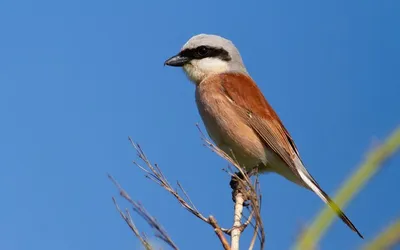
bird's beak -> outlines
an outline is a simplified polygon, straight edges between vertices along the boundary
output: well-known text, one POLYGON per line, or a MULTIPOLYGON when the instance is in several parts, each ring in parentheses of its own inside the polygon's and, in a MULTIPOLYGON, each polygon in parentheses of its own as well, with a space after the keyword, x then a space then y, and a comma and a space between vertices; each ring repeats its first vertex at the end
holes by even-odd
POLYGON ((176 55, 168 59, 164 62, 164 66, 165 65, 177 67, 181 67, 186 64, 186 63, 190 61, 190 58, 183 56, 182 56, 179 54, 176 55))

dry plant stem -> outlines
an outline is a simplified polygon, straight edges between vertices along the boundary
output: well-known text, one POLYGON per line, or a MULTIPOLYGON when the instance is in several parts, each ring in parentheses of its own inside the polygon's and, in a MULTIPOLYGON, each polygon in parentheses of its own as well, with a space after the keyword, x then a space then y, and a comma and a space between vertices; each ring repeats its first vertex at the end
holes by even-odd
POLYGON ((199 212, 185 191, 180 183, 178 181, 178 186, 185 198, 181 197, 181 195, 171 186, 166 178, 157 164, 151 164, 151 163, 140 146, 141 145, 134 143, 129 137, 129 140, 136 151, 139 158, 145 163, 146 167, 144 167, 135 162, 133 163, 145 172, 147 177, 162 187, 167 191, 174 196, 183 207, 194 215, 198 218, 212 226, 216 234, 225 250, 229 250, 231 249, 227 241, 223 232, 228 232, 228 230, 221 228, 218 224, 216 220, 213 216, 206 217, 199 212))
POLYGON ((234 220, 233 228, 231 234, 231 249, 234 250, 239 250, 239 243, 240 237, 242 230, 241 225, 241 221, 243 209, 244 197, 242 193, 238 190, 236 193, 235 198, 234 220))
POLYGON ((128 210, 126 210, 126 214, 123 212, 122 211, 118 205, 114 197, 112 197, 113 202, 117 210, 123 219, 127 224, 136 237, 140 240, 141 244, 145 247, 146 250, 151 250, 153 249, 151 245, 147 240, 146 238, 142 236, 134 223, 132 219, 128 210))
POLYGON ((253 235, 249 248, 249 250, 252 250, 253 249, 257 238, 258 226, 259 225, 256 225, 254 231, 253 235))
MULTIPOLYGON (((175 197, 184 208, 200 219, 212 226, 224 249, 226 250, 239 249, 239 241, 241 233, 251 222, 253 218, 255 222, 255 235, 260 239, 261 249, 264 248, 265 235, 260 214, 261 201, 261 197, 259 194, 259 186, 257 179, 253 185, 249 177, 236 162, 235 162, 221 150, 205 138, 200 129, 203 140, 210 149, 218 155, 227 160, 242 174, 243 178, 240 179, 238 186, 240 190, 236 195, 234 225, 232 229, 224 229, 219 226, 216 220, 213 216, 206 217, 199 212, 183 188, 178 181, 178 187, 183 195, 183 197, 172 187, 158 166, 151 163, 139 145, 135 143, 129 137, 129 140, 136 151, 138 156, 146 165, 142 166, 136 162, 133 163, 146 173, 146 177, 150 179, 162 187, 175 197), (241 224, 241 221, 243 209, 243 204, 245 200, 249 200, 252 210, 250 216, 244 224, 241 224), (231 235, 231 247, 228 243, 224 234, 225 233, 231 235)), ((146 218, 141 214, 140 209, 135 208, 135 211, 145 218, 150 225, 153 221, 146 218)), ((121 195, 125 192, 116 184, 121 191, 121 195)), ((251 249, 254 244, 253 239, 251 249)))
MULTIPOLYGON (((133 206, 133 210, 145 220, 155 231, 155 236, 159 238, 169 245, 173 249, 177 250, 179 249, 165 230, 157 221, 140 203, 133 201, 129 195, 114 178, 110 175, 108 175, 109 179, 113 182, 118 189, 121 196, 126 200, 133 206)), ((119 208, 114 197, 113 198, 114 203, 117 209, 120 213, 123 218, 134 233, 136 237, 138 237, 144 247, 148 250, 152 249, 151 245, 148 242, 144 236, 141 236, 138 230, 135 226, 131 217, 128 210, 127 211, 125 217, 119 208)))
POLYGON ((250 213, 250 215, 247 219, 247 221, 240 226, 241 231, 243 232, 246 228, 251 222, 253 218, 254 213, 253 209, 250 213))
POLYGON ((215 232, 217 236, 220 240, 222 244, 224 249, 227 250, 231 250, 231 246, 230 248, 228 241, 226 239, 224 234, 221 229, 218 225, 217 221, 216 220, 213 216, 209 216, 209 220, 210 224, 214 229, 215 232))
MULTIPOLYGON (((241 225, 240 221, 242 214, 243 208, 243 204, 244 200, 249 200, 252 211, 250 217, 249 215, 250 220, 254 215, 255 225, 254 227, 255 231, 255 235, 259 237, 260 243, 260 249, 264 249, 265 238, 265 234, 262 220, 260 212, 261 204, 261 196, 259 186, 258 175, 253 185, 248 174, 240 167, 238 163, 233 160, 230 156, 216 146, 206 138, 204 134, 201 130, 197 124, 197 127, 201 135, 201 139, 205 142, 205 146, 218 155, 226 160, 234 166, 239 172, 242 176, 242 178, 236 178, 238 182, 237 191, 240 191, 235 193, 237 197, 239 192, 242 195, 234 200, 236 201, 234 219, 234 226, 231 231, 231 235, 233 239, 231 239, 231 246, 238 247, 240 234, 246 227, 251 221, 246 221, 245 224, 241 225), (238 217, 236 217, 238 211, 240 211, 239 223, 236 223, 238 217), (235 227, 235 222, 238 226, 239 228, 235 227)), ((232 176, 238 177, 232 170, 228 173, 232 176)))

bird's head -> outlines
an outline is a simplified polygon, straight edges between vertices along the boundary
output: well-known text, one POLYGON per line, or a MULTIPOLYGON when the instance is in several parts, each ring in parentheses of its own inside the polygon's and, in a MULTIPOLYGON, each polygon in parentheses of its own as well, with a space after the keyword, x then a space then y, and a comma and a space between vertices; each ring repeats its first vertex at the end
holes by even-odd
POLYGON ((239 52, 238 50, 231 41, 220 36, 207 34, 199 34, 189 39, 184 45, 179 53, 166 60, 164 64, 169 66, 182 67, 184 71, 192 82, 199 84, 202 80, 211 75, 228 72, 234 72, 247 74, 247 72, 239 52))

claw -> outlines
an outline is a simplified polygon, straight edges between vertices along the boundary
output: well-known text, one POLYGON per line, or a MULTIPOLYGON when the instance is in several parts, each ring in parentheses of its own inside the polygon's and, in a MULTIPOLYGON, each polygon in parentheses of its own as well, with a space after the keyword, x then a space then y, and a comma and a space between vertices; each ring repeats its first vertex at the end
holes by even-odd
MULTIPOLYGON (((239 172, 237 172, 236 175, 232 176, 230 183, 230 187, 232 188, 232 200, 235 204, 236 202, 236 196, 237 192, 239 192, 238 188, 239 184, 239 179, 242 179, 243 177, 243 175, 239 172)), ((244 207, 246 207, 250 205, 250 203, 246 201, 243 204, 244 207)))

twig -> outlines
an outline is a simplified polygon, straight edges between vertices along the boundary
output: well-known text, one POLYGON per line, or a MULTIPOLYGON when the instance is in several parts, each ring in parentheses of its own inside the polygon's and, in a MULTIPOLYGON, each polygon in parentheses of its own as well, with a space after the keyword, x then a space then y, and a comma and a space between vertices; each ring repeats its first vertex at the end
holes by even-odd
MULTIPOLYGON (((144 167, 135 161, 134 164, 146 173, 146 177, 153 181, 162 187, 177 199, 180 204, 187 210, 198 218, 212 226, 224 249, 226 250, 239 249, 239 243, 240 235, 251 222, 254 218, 255 224, 255 235, 258 235, 262 249, 263 249, 265 240, 265 235, 260 214, 261 200, 261 196, 259 193, 259 185, 257 177, 253 185, 250 178, 246 172, 242 170, 238 163, 233 161, 228 155, 206 139, 199 128, 203 140, 210 149, 218 155, 227 160, 240 172, 243 177, 239 179, 238 192, 236 193, 234 219, 234 226, 230 229, 224 229, 219 226, 216 219, 212 215, 205 217, 195 206, 187 193, 179 182, 177 182, 178 187, 183 195, 183 197, 172 187, 157 164, 152 164, 145 154, 140 145, 133 142, 131 138, 128 138, 137 153, 138 157, 144 162, 144 167), (250 214, 245 223, 241 224, 243 209, 243 205, 246 200, 249 200, 251 209, 250 214), (231 236, 231 246, 229 245, 224 233, 231 236)), ((145 209, 141 204, 134 202, 116 181, 110 176, 110 178, 120 191, 120 195, 126 199, 129 203, 133 205, 134 211, 144 218, 149 225, 157 232, 156 236, 160 238, 168 244, 174 249, 178 249, 166 232, 158 223, 145 209)), ((254 246, 254 240, 252 240, 251 247, 254 246)), ((232 176, 236 174, 228 173, 232 176)), ((141 236, 144 240, 146 238, 141 236)))
POLYGON ((259 225, 256 225, 254 231, 252 238, 250 243, 249 250, 252 250, 253 249, 257 238, 258 226, 259 225))
MULTIPOLYGON (((250 214, 247 219, 245 223, 242 224, 240 228, 242 232, 244 231, 249 224, 251 224, 252 218, 253 220, 254 211, 253 209, 250 213, 250 214)), ((245 217, 244 215, 243 217, 245 217)))
POLYGON ((138 163, 134 162, 137 166, 145 172, 150 179, 162 187, 177 199, 180 204, 187 210, 201 220, 212 226, 221 243, 225 250, 229 250, 231 249, 227 243, 226 239, 223 232, 228 232, 228 230, 221 228, 213 216, 206 217, 202 214, 197 209, 180 183, 177 185, 184 195, 185 198, 181 197, 179 193, 171 186, 159 167, 155 164, 153 165, 149 160, 142 149, 139 144, 134 143, 129 136, 129 140, 136 151, 139 158, 145 163, 146 167, 141 167, 138 163))
POLYGON ((211 215, 210 217, 209 215, 209 221, 210 225, 214 228, 214 230, 217 236, 220 240, 222 244, 224 249, 227 250, 231 250, 231 247, 230 247, 228 242, 225 237, 224 234, 221 229, 218 225, 218 224, 215 218, 211 215))
POLYGON ((122 212, 117 203, 114 197, 112 197, 113 202, 116 208, 120 215, 130 228, 131 230, 134 234, 140 241, 143 246, 144 246, 146 250, 151 250, 153 249, 150 243, 149 243, 145 237, 142 237, 142 236, 134 223, 132 219, 128 210, 127 209, 126 214, 123 212, 122 212))
MULTIPOLYGON (((129 195, 114 178, 110 175, 108 175, 109 179, 113 182, 118 189, 121 196, 126 200, 133 206, 133 210, 143 218, 155 231, 155 235, 166 243, 172 248, 176 250, 179 249, 175 243, 173 242, 171 238, 166 231, 148 211, 144 208, 142 204, 139 203, 132 200, 129 195)), ((140 235, 139 231, 134 224, 128 210, 126 213, 126 215, 122 213, 119 207, 116 202, 115 198, 113 196, 113 201, 117 209, 120 213, 123 218, 134 233, 136 237, 138 237, 144 247, 145 246, 146 250, 151 250, 152 248, 148 242, 146 238, 140 235)))
MULTIPOLYGON (((233 250, 232 242, 236 246, 240 237, 240 233, 245 229, 245 225, 250 223, 247 222, 241 226, 240 222, 242 215, 243 207, 243 203, 245 199, 250 200, 250 205, 252 209, 251 216, 254 216, 255 224, 254 228, 258 237, 260 241, 260 248, 264 250, 265 238, 265 234, 260 212, 261 206, 261 197, 258 179, 258 175, 257 174, 253 185, 249 176, 236 161, 233 160, 230 156, 220 149, 206 138, 197 123, 196 125, 201 135, 201 138, 205 144, 205 146, 218 155, 226 160, 238 170, 242 178, 238 178, 237 174, 234 174, 231 168, 229 173, 231 177, 235 177, 238 181, 238 192, 235 193, 236 199, 234 218, 234 225, 231 231, 231 245, 233 250), (240 217, 238 216, 238 212, 240 212, 240 217), (235 225, 240 226, 237 229, 235 225)), ((258 172, 256 168, 254 172, 258 172)))
POLYGON ((178 249, 178 248, 169 236, 168 234, 157 221, 155 218, 150 215, 148 211, 144 208, 142 204, 138 203, 133 207, 134 211, 138 213, 141 217, 145 219, 148 224, 153 228, 155 229, 156 233, 155 235, 162 240, 172 247, 174 249, 178 249))
POLYGON ((177 182, 177 184, 180 189, 183 193, 193 209, 196 211, 198 211, 194 204, 191 200, 187 193, 179 182, 177 182))

